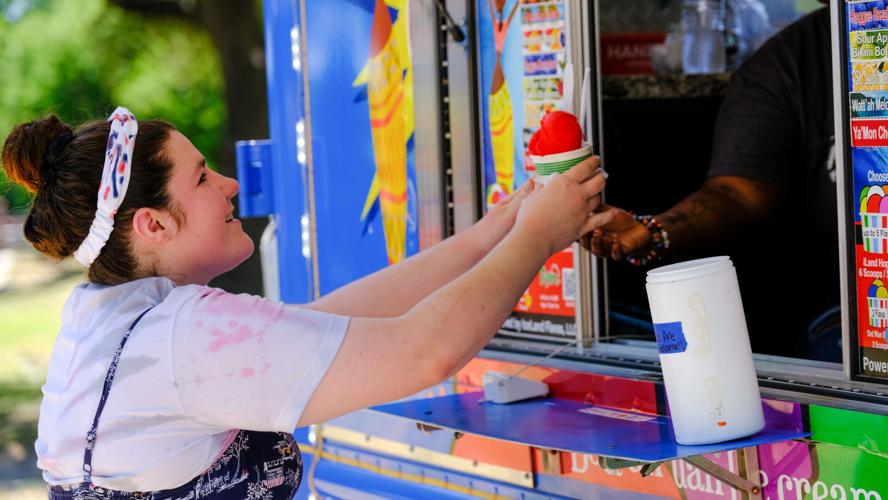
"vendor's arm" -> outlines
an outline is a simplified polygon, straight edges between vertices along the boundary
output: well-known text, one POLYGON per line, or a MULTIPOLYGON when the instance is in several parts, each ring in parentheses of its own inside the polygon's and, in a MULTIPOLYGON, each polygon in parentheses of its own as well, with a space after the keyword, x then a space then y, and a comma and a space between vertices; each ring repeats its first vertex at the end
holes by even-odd
MULTIPOLYGON (((588 216, 597 208, 600 199, 597 195, 604 185, 603 176, 595 174, 598 159, 582 163, 524 201, 514 227, 502 241, 474 267, 422 300, 402 316, 388 319, 353 317, 342 345, 302 415, 299 425, 318 423, 348 412, 404 397, 441 382, 479 351, 502 324, 527 286, 550 255, 610 219, 611 211, 588 216)), ((402 283, 391 283, 395 288, 402 283)))
MULTIPOLYGON (((774 213, 781 193, 793 188, 798 178, 798 165, 805 148, 800 123, 815 116, 794 97, 800 95, 799 82, 793 68, 797 68, 799 55, 793 47, 803 47, 805 51, 816 49, 787 39, 818 40, 823 39, 809 31, 800 32, 796 30, 773 37, 734 73, 726 96, 721 106, 712 138, 712 155, 707 179, 702 187, 664 213, 654 215, 668 233, 670 247, 665 254, 672 259, 708 252, 731 236, 742 236, 743 229, 774 213)), ((586 243, 598 255, 619 259, 631 255, 644 256, 650 248, 651 233, 624 211, 610 224, 586 243)), ((828 16, 823 16, 818 20, 828 24, 828 16)), ((807 29, 814 29, 813 25, 806 23, 807 29)), ((825 48, 818 43, 816 50, 825 48)))
POLYGON ((476 264, 499 243, 512 227, 521 203, 533 188, 534 183, 528 182, 488 212, 486 216, 473 226, 397 264, 388 267, 342 287, 321 298, 306 307, 313 309, 347 316, 375 318, 397 317, 405 313, 430 293, 453 280, 476 264))
MULTIPOLYGON (((765 219, 775 210, 779 195, 779 189, 771 183, 738 176, 719 175, 708 178, 700 189, 688 196, 668 211, 654 216, 668 233, 670 245, 667 255, 671 258, 680 258, 690 253, 704 253, 741 233, 744 229, 765 219)), ((621 210, 612 222, 594 231, 586 243, 596 255, 617 260, 633 255, 644 255, 650 250, 652 243, 651 232, 630 214, 621 210)))

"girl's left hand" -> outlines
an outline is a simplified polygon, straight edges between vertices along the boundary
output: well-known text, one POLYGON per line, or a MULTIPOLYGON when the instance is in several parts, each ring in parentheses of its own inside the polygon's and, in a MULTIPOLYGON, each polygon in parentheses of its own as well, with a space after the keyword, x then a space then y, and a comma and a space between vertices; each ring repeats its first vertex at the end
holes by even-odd
POLYGON ((474 232, 474 238, 479 244, 485 254, 494 248, 512 228, 515 222, 517 214, 522 203, 527 197, 539 188, 537 183, 533 179, 529 179, 517 189, 501 200, 478 222, 470 230, 474 232))

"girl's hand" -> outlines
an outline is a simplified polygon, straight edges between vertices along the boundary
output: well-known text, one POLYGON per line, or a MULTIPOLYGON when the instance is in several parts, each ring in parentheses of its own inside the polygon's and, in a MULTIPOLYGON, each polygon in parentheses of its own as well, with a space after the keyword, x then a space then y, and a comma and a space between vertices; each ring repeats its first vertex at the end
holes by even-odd
POLYGON ((474 232, 474 237, 482 251, 484 255, 498 244, 513 227, 519 210, 524 200, 537 188, 537 184, 532 180, 528 181, 504 198, 488 211, 486 215, 469 230, 474 232))
POLYGON ((563 249, 584 235, 611 221, 615 214, 613 210, 600 211, 601 199, 600 194, 605 185, 604 175, 599 171, 600 157, 594 156, 576 165, 566 172, 549 181, 545 187, 534 192, 523 201, 517 215, 515 229, 526 233, 529 237, 547 240, 549 255, 563 249))

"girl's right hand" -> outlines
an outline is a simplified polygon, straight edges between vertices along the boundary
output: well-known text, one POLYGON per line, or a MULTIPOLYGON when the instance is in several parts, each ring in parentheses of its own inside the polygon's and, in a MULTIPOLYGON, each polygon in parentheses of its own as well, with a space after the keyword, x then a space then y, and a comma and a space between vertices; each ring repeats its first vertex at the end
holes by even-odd
POLYGON ((532 193, 522 204, 518 212, 515 229, 527 233, 531 237, 543 239, 547 242, 549 255, 561 250, 588 233, 609 222, 615 214, 614 209, 596 213, 601 204, 601 192, 605 185, 605 177, 599 169, 601 158, 594 156, 576 165, 566 172, 550 180, 545 187, 532 193))

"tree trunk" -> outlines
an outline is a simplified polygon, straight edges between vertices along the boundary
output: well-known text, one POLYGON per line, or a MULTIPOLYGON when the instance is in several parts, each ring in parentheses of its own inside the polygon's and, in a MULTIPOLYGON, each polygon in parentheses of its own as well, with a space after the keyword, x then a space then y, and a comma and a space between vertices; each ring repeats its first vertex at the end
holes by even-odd
MULTIPOLYGON (((205 0, 200 3, 196 12, 199 22, 208 32, 219 54, 222 68, 225 88, 224 93, 227 111, 226 125, 217 163, 220 173, 236 178, 235 141, 239 140, 268 138, 267 98, 266 89, 263 27, 260 10, 253 0, 205 0)), ((211 284, 233 292, 262 293, 262 280, 258 249, 261 233, 267 222, 263 219, 247 219, 242 221, 244 229, 253 241, 256 249, 251 257, 238 267, 214 280, 211 284)))
MULTIPOLYGON (((222 141, 216 164, 220 172, 227 176, 236 177, 236 166, 234 144, 236 140, 264 139, 268 137, 267 101, 264 59, 264 39, 260 3, 253 0, 200 0, 196 3, 183 2, 174 0, 109 0, 114 4, 130 11, 153 17, 174 17, 188 20, 206 30, 218 53, 222 67, 227 118, 222 141)), ((258 250, 259 237, 267 222, 263 219, 247 219, 242 221, 244 229, 254 242, 256 250, 250 258, 235 269, 215 279, 211 284, 233 292, 262 293, 262 281, 258 250)))

